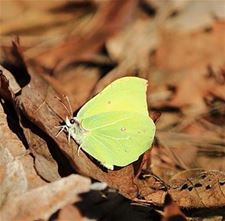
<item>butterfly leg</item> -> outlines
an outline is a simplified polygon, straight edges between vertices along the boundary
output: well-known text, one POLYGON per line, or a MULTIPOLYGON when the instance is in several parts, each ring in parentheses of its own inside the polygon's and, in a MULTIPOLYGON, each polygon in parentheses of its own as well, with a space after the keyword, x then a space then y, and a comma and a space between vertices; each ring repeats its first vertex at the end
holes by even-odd
POLYGON ((78 148, 78 157, 80 152, 81 147, 82 149, 81 144, 78 148))
POLYGON ((56 137, 58 137, 59 134, 62 134, 60 133, 66 129, 68 132, 68 127, 65 125, 61 126, 55 126, 55 128, 60 128, 60 129, 55 136, 56 137))
POLYGON ((68 143, 70 144, 71 137, 71 133, 70 130, 67 129, 68 133, 68 143))

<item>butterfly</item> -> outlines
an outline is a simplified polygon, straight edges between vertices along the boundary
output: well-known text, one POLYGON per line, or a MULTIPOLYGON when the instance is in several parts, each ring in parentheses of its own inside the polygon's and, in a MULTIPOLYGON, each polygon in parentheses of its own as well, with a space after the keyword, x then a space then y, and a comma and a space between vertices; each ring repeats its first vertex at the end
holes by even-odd
POLYGON ((147 81, 144 79, 136 77, 124 77, 116 80, 110 84, 98 94, 87 102, 79 111, 76 117, 66 118, 64 125, 58 126, 61 128, 60 132, 65 130, 68 134, 68 141, 72 137, 79 146, 78 152, 81 149, 101 163, 105 167, 108 169, 113 170, 115 166, 121 167, 126 166, 137 160, 143 153, 151 147, 154 137, 156 128, 154 122, 149 116, 147 103, 146 99, 147 81))

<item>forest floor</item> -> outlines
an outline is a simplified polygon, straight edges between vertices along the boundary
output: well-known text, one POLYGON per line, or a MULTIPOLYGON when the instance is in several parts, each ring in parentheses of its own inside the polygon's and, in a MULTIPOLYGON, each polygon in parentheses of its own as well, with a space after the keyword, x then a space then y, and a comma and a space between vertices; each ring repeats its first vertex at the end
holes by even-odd
POLYGON ((53 220, 60 221, 117 220, 142 221, 159 220, 163 221, 188 220, 202 221, 214 220, 221 221, 225 219, 225 0, 172 0, 168 1, 158 0, 94 0, 58 1, 0 0, 1 5, 0 14, 0 182, 0 220, 5 221, 53 220), (77 154, 78 145, 72 141, 68 143, 66 132, 56 137, 58 131, 56 127, 63 123, 68 115, 68 97, 75 115, 86 102, 115 80, 126 76, 135 76, 148 80, 147 99, 149 113, 156 125, 156 133, 153 145, 139 160, 125 167, 108 170, 82 151, 77 154))

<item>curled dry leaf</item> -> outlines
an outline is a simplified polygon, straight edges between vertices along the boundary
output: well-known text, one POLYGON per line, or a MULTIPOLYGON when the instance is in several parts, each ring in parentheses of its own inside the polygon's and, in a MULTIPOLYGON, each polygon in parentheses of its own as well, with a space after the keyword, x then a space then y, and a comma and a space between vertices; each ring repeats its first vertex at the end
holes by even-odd
MULTIPOLYGON (((7 80, 7 82, 9 82, 8 88, 9 87, 11 89, 13 94, 16 94, 20 92, 21 90, 20 86, 19 85, 16 81, 15 79, 9 71, 0 65, 0 73, 1 75, 4 71, 4 76, 7 80)), ((1 87, 2 89, 2 84, 1 87)))
POLYGON ((34 158, 34 166, 39 176, 45 180, 51 182, 56 180, 60 178, 59 171, 58 172, 59 169, 56 161, 53 157, 50 151, 50 149, 54 148, 51 142, 46 142, 46 139, 44 139, 39 135, 38 135, 31 129, 23 126, 23 130, 28 142, 30 152, 34 158))
MULTIPOLYGON (((26 141, 28 146, 29 144, 29 149, 33 155, 35 160, 34 161, 34 166, 38 174, 44 178, 44 180, 53 181, 59 178, 60 177, 58 173, 58 167, 55 161, 49 151, 48 146, 49 144, 43 139, 39 136, 33 131, 34 127, 31 129, 27 127, 28 122, 25 123, 25 126, 23 121, 21 121, 17 126, 16 130, 18 131, 22 129, 23 127, 23 132, 26 137, 26 141)), ((0 90, 3 92, 3 96, 8 98, 9 99, 15 99, 16 93, 17 95, 18 89, 16 88, 20 88, 12 74, 4 68, 0 67, 0 71, 2 72, 1 78, 1 82, 2 86, 0 90), (7 96, 5 93, 6 91, 8 94, 7 96)), ((30 155, 29 157, 32 164, 33 159, 30 155)), ((12 135, 12 133, 8 128, 8 133, 12 135)), ((12 139, 9 139, 9 143, 11 144, 12 139)), ((24 147, 20 147, 24 149, 24 153, 26 151, 24 147)), ((5 123, 7 126, 7 122, 5 119, 5 123)), ((28 159, 25 156, 24 160, 28 159)), ((24 118, 23 117, 22 115, 20 119, 24 118)), ((13 122, 16 119, 12 119, 13 122)), ((35 169, 33 167, 33 166, 31 168, 35 169)), ((26 168, 29 169, 29 167, 26 168)))
POLYGON ((0 65, 0 75, 1 79, 0 84, 0 88, 1 96, 10 99, 8 98, 14 97, 14 95, 21 91, 21 89, 17 82, 16 83, 15 79, 9 71, 0 65), (9 89, 10 87, 10 91, 9 89))
MULTIPOLYGON (((7 115, 4 113, 3 106, 6 108, 5 104, 0 105, 0 119, 1 131, 0 129, 1 151, 2 151, 0 163, 3 168, 6 167, 3 171, 8 171, 11 175, 4 174, 6 181, 12 174, 10 173, 15 173, 15 179, 22 179, 24 184, 26 188, 21 185, 19 185, 19 181, 12 180, 13 184, 14 185, 19 188, 31 189, 32 188, 45 184, 45 183, 37 174, 34 167, 33 162, 33 158, 27 153, 26 149, 21 141, 15 133, 9 127, 9 123, 11 126, 13 121, 15 127, 16 127, 16 120, 9 118, 7 121, 7 115), (7 167, 13 167, 8 170, 7 167)), ((0 188, 0 189, 4 191, 4 188, 0 188)))
POLYGON ((26 221, 42 219, 46 220, 55 212, 59 209, 68 204, 76 202, 80 200, 79 194, 85 192, 89 190, 90 180, 81 176, 77 175, 70 175, 70 176, 38 188, 33 189, 21 195, 14 197, 13 201, 6 204, 4 210, 0 211, 0 215, 3 220, 26 221))

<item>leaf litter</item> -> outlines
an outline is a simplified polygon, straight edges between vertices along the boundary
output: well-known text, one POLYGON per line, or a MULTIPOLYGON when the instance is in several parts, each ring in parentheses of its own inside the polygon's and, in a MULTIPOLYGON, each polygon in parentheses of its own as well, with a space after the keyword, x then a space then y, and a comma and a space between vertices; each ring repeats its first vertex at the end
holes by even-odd
POLYGON ((225 148, 224 137, 225 125, 224 121, 225 93, 225 38, 224 1, 183 1, 127 0, 122 2, 116 1, 78 1, 72 2, 66 0, 54 3, 48 2, 41 4, 29 1, 3 1, 3 7, 11 12, 1 14, 1 59, 0 80, 1 112, 0 149, 1 206, 0 215, 6 220, 33 220, 42 219, 47 220, 53 217, 57 220, 119 220, 174 220, 179 217, 183 220, 206 220, 210 217, 215 220, 222 220, 225 215, 225 148), (147 97, 151 116, 162 113, 156 123, 157 131, 155 142, 147 158, 140 159, 132 165, 113 171, 107 171, 96 162, 81 151, 78 157, 76 142, 68 144, 66 135, 55 137, 58 132, 56 128, 69 114, 65 95, 69 97, 74 113, 89 99, 114 80, 124 76, 139 76, 149 80, 147 97), (106 183, 108 187, 103 190, 90 190, 90 180, 84 176, 106 183))

